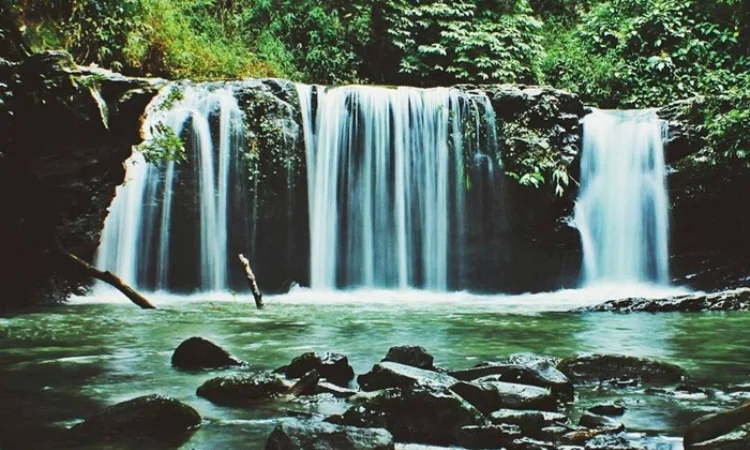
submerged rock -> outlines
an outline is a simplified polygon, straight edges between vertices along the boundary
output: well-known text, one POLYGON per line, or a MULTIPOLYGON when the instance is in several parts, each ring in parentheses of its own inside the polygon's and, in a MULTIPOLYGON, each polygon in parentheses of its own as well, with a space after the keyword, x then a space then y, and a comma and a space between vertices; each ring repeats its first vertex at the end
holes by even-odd
POLYGON ((126 438, 155 437, 167 437, 184 433, 200 424, 201 418, 197 411, 191 407, 171 397, 153 394, 136 398, 108 407, 96 415, 73 427, 71 431, 76 438, 100 440, 126 438))
POLYGON ((191 337, 181 343, 173 353, 171 361, 172 366, 176 368, 190 370, 209 369, 241 365, 242 362, 234 357, 227 351, 216 344, 208 340, 201 337, 191 337))
POLYGON ((457 444, 457 432, 464 426, 489 424, 487 420, 477 409, 448 389, 421 385, 417 385, 401 389, 391 389, 366 397, 363 403, 352 407, 342 415, 329 418, 328 421, 339 424, 363 427, 386 427, 397 441, 442 445, 457 444))
POLYGON ((489 425, 473 426, 465 426, 459 429, 457 433, 457 444, 468 449, 492 449, 510 446, 517 439, 522 438, 520 427, 512 425, 489 425))
POLYGON ((197 395, 207 399, 216 404, 230 406, 243 406, 250 405, 259 401, 290 393, 292 387, 281 378, 275 375, 266 373, 258 374, 243 374, 219 377, 208 380, 197 389, 197 395))
POLYGON ((394 450, 394 439, 387 430, 379 428, 360 428, 343 426, 322 422, 285 421, 276 426, 266 442, 265 450, 394 450))
POLYGON ((541 430, 546 427, 555 425, 557 423, 564 423, 568 419, 562 414, 547 412, 527 410, 502 409, 492 413, 490 417, 493 424, 502 424, 515 425, 520 427, 524 435, 533 436, 542 436, 541 430))
POLYGON ((285 374, 287 378, 300 378, 312 370, 316 370, 322 378, 340 386, 346 387, 354 377, 354 370, 349 364, 347 357, 337 353, 321 352, 308 352, 294 359, 285 369, 285 374))
POLYGON ((398 346, 390 348, 386 356, 383 360, 385 362, 394 362, 415 367, 426 370, 435 370, 433 363, 435 358, 425 350, 424 347, 407 345, 408 346, 398 346))
POLYGON ((471 381, 491 375, 496 377, 498 381, 531 385, 550 389, 556 395, 567 400, 573 400, 574 390, 571 381, 550 362, 543 360, 537 360, 522 364, 503 364, 495 363, 479 365, 473 368, 458 371, 450 372, 451 376, 464 381, 471 381))
POLYGON ((687 377, 686 371, 674 364, 636 357, 619 355, 604 355, 596 354, 579 356, 563 359, 556 367, 575 383, 601 382, 610 380, 627 378, 647 383, 660 384, 676 383, 687 377))
POLYGON ((585 307, 573 310, 577 312, 588 311, 627 312, 691 312, 714 311, 750 311, 750 288, 741 288, 732 290, 708 294, 704 293, 698 293, 682 295, 661 299, 629 298, 609 301, 599 305, 585 307))
POLYGON ((611 416, 620 416, 624 414, 626 410, 626 408, 622 406, 611 403, 603 404, 596 405, 586 410, 596 415, 611 416))
POLYGON ((587 450, 645 450, 645 448, 629 441, 622 436, 616 435, 601 434, 594 437, 585 444, 584 449, 587 450))
POLYGON ((581 417, 578 424, 586 428, 601 429, 606 429, 619 431, 623 431, 625 428, 623 424, 608 417, 599 415, 589 412, 585 412, 581 417))
POLYGON ((750 423, 750 401, 743 405, 734 409, 711 414, 701 417, 690 424, 687 428, 684 435, 684 441, 686 449, 690 450, 696 444, 711 440, 730 433, 734 430, 742 426, 750 423))
POLYGON ((444 388, 450 387, 458 381, 454 378, 446 374, 421 369, 407 365, 391 362, 382 362, 373 366, 372 370, 368 373, 360 375, 357 379, 360 388, 365 391, 370 391, 397 387, 400 388, 409 387, 417 385, 444 388))
POLYGON ((470 382, 458 382, 450 388, 485 414, 501 409, 523 409, 555 411, 557 408, 555 399, 547 389, 526 385, 496 381, 491 376, 470 382))

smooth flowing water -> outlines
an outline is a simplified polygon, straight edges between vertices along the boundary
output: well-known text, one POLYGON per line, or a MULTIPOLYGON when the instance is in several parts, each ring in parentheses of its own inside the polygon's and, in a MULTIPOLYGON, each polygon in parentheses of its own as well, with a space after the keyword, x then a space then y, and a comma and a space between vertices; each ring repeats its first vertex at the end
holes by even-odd
POLYGON ((354 86, 330 88, 299 85, 298 90, 301 98, 307 153, 311 254, 311 287, 318 289, 331 289, 343 287, 400 288, 417 287, 440 291, 458 287, 451 281, 460 270, 466 185, 465 164, 482 154, 495 154, 497 144, 494 132, 495 115, 488 98, 483 94, 471 94, 448 88, 425 89, 354 86))
MULTIPOLYGON (((185 141, 190 164, 178 167, 175 162, 147 164, 141 153, 135 152, 126 164, 127 174, 126 183, 119 187, 106 221, 96 261, 97 267, 117 274, 126 282, 134 286, 151 290, 168 290, 178 288, 174 278, 183 278, 185 273, 194 273, 197 281, 193 287, 207 292, 230 289, 227 267, 229 254, 228 237, 239 233, 229 227, 231 216, 249 217, 247 211, 230 209, 230 203, 242 205, 244 179, 240 153, 244 145, 241 111, 230 89, 210 85, 172 87, 181 93, 181 98, 174 105, 164 105, 174 92, 167 88, 151 103, 144 129, 147 138, 158 124, 166 125, 185 141), (183 203, 192 203, 192 198, 197 199, 191 211, 183 211, 178 218, 174 214, 176 199, 183 199, 183 203), (184 248, 195 250, 190 260, 198 260, 197 267, 185 267, 180 251, 184 248), (183 178, 190 170, 196 173, 194 186, 185 185, 183 178), (196 226, 184 225, 185 221, 194 222, 196 226), (182 232, 174 232, 179 225, 182 232)), ((249 244, 243 243, 239 248, 247 248, 249 244)), ((239 220, 247 226, 249 220, 239 220)))
POLYGON ((584 135, 581 162, 581 188, 575 211, 575 222, 582 239, 584 258, 584 284, 607 283, 629 284, 657 282, 664 285, 669 283, 668 248, 668 200, 665 182, 666 177, 663 142, 664 128, 654 110, 616 111, 596 110, 584 118, 584 135))
MULTIPOLYGON (((52 432, 40 425, 71 426, 107 405, 151 392, 175 396, 198 409, 205 422, 187 441, 169 444, 160 448, 208 449, 223 448, 261 448, 272 427, 292 410, 328 414, 340 411, 348 405, 335 400, 311 402, 275 401, 248 408, 221 408, 195 395, 196 388, 208 378, 233 371, 181 372, 170 367, 171 352, 183 339, 197 335, 213 339, 250 364, 250 370, 274 369, 306 351, 335 351, 347 354, 357 374, 367 371, 384 356, 390 346, 409 344, 422 345, 435 355, 437 365, 450 368, 467 368, 483 361, 497 361, 512 354, 525 353, 563 357, 580 352, 623 353, 678 363, 691 373, 693 385, 725 388, 734 383, 746 383, 750 374, 750 349, 744 344, 750 316, 740 313, 670 314, 569 314, 561 311, 602 298, 602 291, 571 291, 515 297, 478 297, 463 293, 445 294, 374 292, 322 294, 300 289, 287 295, 267 298, 267 309, 257 312, 249 298, 199 299, 154 297, 161 309, 145 312, 128 303, 103 303, 101 298, 0 319, 0 448, 24 437, 35 442, 52 432)), ((671 396, 635 388, 617 389, 593 386, 579 391, 578 401, 570 410, 574 420, 584 408, 601 401, 619 401, 629 408, 622 420, 629 430, 656 436, 680 436, 687 423, 706 412, 740 403, 749 393, 671 396)), ((676 443, 663 449, 677 450, 682 447, 676 443)))

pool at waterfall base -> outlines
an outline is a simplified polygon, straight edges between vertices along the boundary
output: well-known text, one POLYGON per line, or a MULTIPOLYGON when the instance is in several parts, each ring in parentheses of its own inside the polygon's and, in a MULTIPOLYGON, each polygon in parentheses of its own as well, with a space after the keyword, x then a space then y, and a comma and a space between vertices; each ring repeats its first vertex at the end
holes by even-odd
MULTIPOLYGON (((691 390, 649 390, 642 386, 615 387, 604 384, 576 387, 577 399, 564 410, 574 421, 588 406, 611 401, 628 408, 621 420, 630 433, 642 434, 649 449, 682 449, 681 437, 686 425, 703 414, 734 406, 749 398, 750 349, 743 344, 750 317, 741 313, 666 313, 658 314, 568 313, 571 308, 600 302, 613 292, 607 288, 514 296, 478 296, 467 293, 440 294, 421 291, 386 291, 324 292, 298 288, 288 294, 268 297, 266 309, 256 310, 248 295, 209 294, 186 297, 151 294, 159 310, 142 311, 112 295, 79 298, 64 306, 39 309, 0 319, 0 432, 2 448, 27 448, 24 443, 55 438, 55 431, 79 422, 107 405, 154 392, 172 396, 198 409, 204 422, 181 442, 160 442, 155 448, 211 449, 216 448, 261 448, 276 423, 293 415, 342 413, 348 405, 345 401, 328 398, 271 400, 249 408, 219 407, 196 395, 196 388, 213 376, 245 371, 273 370, 307 351, 334 351, 346 355, 358 375, 366 372, 394 345, 420 345, 434 355, 436 367, 461 369, 522 354, 562 358, 581 353, 610 353, 644 357, 678 364, 689 372, 691 390), (180 342, 194 335, 209 338, 249 364, 247 368, 193 372, 180 371, 170 366, 170 356, 180 342)), ((84 448, 144 448, 136 444, 118 443, 84 448)), ((665 295, 658 290, 651 295, 665 295)))

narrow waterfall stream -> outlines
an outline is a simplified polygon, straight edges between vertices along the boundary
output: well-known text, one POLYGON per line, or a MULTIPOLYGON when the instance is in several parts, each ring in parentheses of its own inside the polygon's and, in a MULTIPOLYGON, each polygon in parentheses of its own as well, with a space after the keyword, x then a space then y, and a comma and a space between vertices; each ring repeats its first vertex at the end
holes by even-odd
POLYGON ((621 284, 644 283, 669 284, 668 225, 668 200, 665 182, 665 169, 662 124, 653 110, 617 111, 598 110, 584 118, 584 139, 581 163, 581 188, 575 211, 575 221, 581 235, 584 255, 584 280, 586 284, 604 283, 621 284))
POLYGON ((486 95, 472 95, 453 89, 434 89, 363 87, 322 88, 302 85, 298 87, 302 105, 307 153, 311 248, 311 284, 312 288, 361 287, 396 288, 417 287, 441 291, 457 287, 456 275, 460 270, 467 175, 465 167, 486 152, 494 156, 497 144, 494 128, 495 118, 493 110, 486 95))

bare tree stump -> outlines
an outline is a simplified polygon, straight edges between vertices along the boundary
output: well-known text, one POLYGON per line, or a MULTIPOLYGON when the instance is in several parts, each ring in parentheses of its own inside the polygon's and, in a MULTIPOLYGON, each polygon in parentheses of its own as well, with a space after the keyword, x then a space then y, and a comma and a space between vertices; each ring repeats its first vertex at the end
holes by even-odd
POLYGON ((71 253, 65 251, 61 251, 62 255, 66 257, 72 264, 91 276, 104 282, 109 284, 117 289, 124 294, 127 298, 140 307, 144 309, 157 309, 154 305, 144 297, 128 285, 118 277, 110 272, 104 272, 97 269, 71 253))
POLYGON ((262 309, 264 305, 261 292, 259 290, 255 276, 251 268, 248 260, 243 254, 239 254, 239 259, 245 271, 255 302, 258 309, 262 309))

